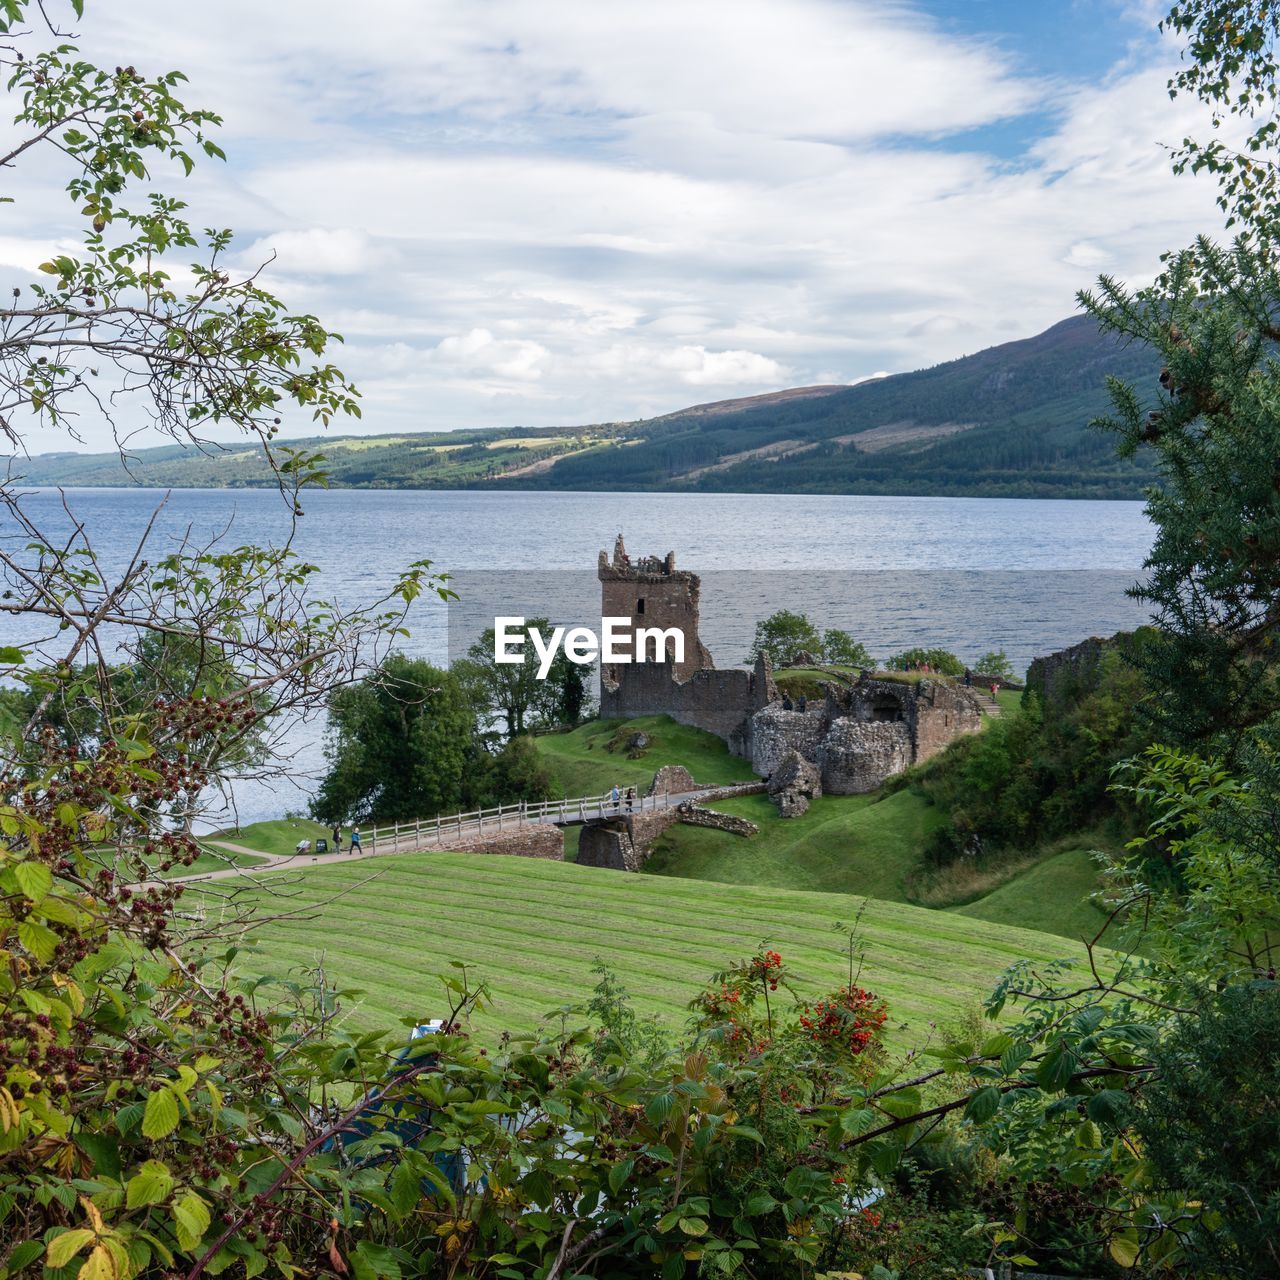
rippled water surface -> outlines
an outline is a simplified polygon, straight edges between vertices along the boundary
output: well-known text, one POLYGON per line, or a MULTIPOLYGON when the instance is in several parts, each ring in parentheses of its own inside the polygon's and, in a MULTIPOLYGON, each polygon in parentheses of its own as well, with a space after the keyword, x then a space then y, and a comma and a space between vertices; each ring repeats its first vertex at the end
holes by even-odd
MULTIPOLYGON (((703 574, 703 638, 722 667, 743 663, 756 620, 783 606, 807 613, 821 626, 848 628, 880 657, 914 644, 944 645, 968 660, 991 648, 1004 648, 1020 669, 1035 655, 1143 621, 1143 610, 1123 593, 1137 576, 1153 535, 1139 503, 1120 502, 833 496, 362 491, 317 492, 308 498, 295 545, 322 570, 322 593, 353 605, 374 599, 408 562, 426 557, 454 575, 463 600, 446 620, 442 606, 415 605, 405 649, 441 661, 503 612, 549 615, 559 623, 596 625, 599 609, 595 556, 623 531, 631 555, 676 552, 678 564, 703 574)), ((171 492, 155 523, 162 544, 190 531, 200 540, 225 531, 234 544, 271 542, 287 535, 289 518, 279 494, 263 491, 185 490, 171 492)), ((109 564, 126 558, 163 496, 155 490, 69 490, 68 501, 109 564)), ((273 815, 287 806, 277 789, 243 788, 239 799, 244 819, 273 815)), ((66 526, 59 495, 43 490, 27 499, 28 510, 47 527, 66 526)), ((296 741, 304 774, 321 763, 318 727, 300 728, 296 741)), ((0 628, 15 639, 29 638, 31 629, 3 619, 0 628)), ((0 536, 16 536, 0 523, 0 536)))

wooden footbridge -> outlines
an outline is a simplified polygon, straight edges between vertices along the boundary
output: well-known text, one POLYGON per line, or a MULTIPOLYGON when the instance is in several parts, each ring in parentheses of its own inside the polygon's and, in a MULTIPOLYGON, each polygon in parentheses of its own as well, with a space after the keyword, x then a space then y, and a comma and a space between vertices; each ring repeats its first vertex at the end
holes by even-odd
POLYGON ((568 799, 520 802, 446 816, 439 816, 377 827, 361 832, 361 850, 367 854, 408 852, 420 849, 445 847, 446 842, 466 841, 535 825, 571 826, 669 809, 723 790, 709 787, 681 793, 662 792, 613 800, 612 793, 568 799))

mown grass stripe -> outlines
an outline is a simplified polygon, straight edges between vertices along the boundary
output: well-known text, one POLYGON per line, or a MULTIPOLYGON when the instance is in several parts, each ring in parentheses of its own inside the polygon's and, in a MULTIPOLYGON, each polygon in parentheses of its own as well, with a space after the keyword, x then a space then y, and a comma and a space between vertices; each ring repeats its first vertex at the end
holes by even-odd
MULTIPOLYGON (((396 1026, 402 1017, 420 1018, 440 1010, 436 977, 454 958, 466 962, 494 991, 495 1007, 484 1020, 486 1032, 531 1030, 549 1012, 589 999, 597 957, 610 966, 632 992, 637 1010, 677 1026, 687 1017, 687 1004, 714 971, 750 953, 764 936, 772 939, 797 974, 800 995, 811 997, 838 984, 844 972, 840 938, 831 927, 836 920, 851 921, 865 907, 862 924, 867 956, 862 979, 890 1001, 893 1023, 916 1029, 902 1038, 919 1039, 925 1020, 951 1017, 984 994, 1012 960, 1026 956, 1041 961, 1080 951, 1060 938, 854 896, 629 875, 570 865, 492 856, 425 852, 370 862, 325 865, 289 873, 290 907, 307 918, 268 919, 256 931, 262 950, 246 959, 246 968, 279 974, 311 965, 322 952, 334 981, 366 992, 351 1015, 355 1024, 396 1026)), ((261 898, 265 914, 276 910, 268 876, 261 898)))

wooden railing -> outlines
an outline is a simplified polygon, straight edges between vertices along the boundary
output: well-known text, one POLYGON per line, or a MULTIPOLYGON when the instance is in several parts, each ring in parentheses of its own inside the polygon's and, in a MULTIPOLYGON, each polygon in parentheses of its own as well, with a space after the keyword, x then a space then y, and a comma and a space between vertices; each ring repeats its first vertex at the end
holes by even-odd
POLYGON ((452 815, 418 819, 374 828, 361 834, 361 847, 364 852, 393 853, 412 850, 447 839, 501 832, 532 823, 566 825, 670 808, 685 797, 665 793, 635 796, 629 804, 624 795, 615 804, 611 792, 596 796, 534 802, 519 802, 452 815))

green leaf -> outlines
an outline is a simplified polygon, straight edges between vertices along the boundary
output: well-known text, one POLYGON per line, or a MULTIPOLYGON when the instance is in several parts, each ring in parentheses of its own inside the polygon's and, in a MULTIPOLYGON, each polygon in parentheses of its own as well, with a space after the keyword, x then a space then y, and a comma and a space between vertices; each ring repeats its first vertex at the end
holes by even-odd
POLYGON ((401 1280, 402 1273, 400 1263, 392 1249, 385 1245, 365 1240, 357 1245, 352 1261, 363 1260, 371 1267, 373 1274, 381 1280, 401 1280))
POLYGON ((1087 1113, 1090 1119, 1101 1125, 1116 1125, 1129 1113, 1129 1096, 1121 1089, 1104 1089, 1094 1094, 1089 1100, 1087 1107, 1087 1113))
POLYGON ((56 1269, 65 1265, 87 1244, 96 1239, 94 1231, 86 1228, 75 1228, 64 1232, 50 1241, 46 1248, 46 1266, 56 1269))
POLYGON ((167 1199, 173 1189, 174 1179, 165 1165, 159 1161, 149 1160, 142 1165, 139 1171, 127 1184, 126 1203, 129 1209, 160 1203, 167 1199))
POLYGON ((11 1276, 19 1273, 44 1252, 44 1247, 39 1240, 29 1240, 16 1246, 10 1253, 4 1264, 6 1270, 11 1276))
POLYGON ((645 1114, 650 1123, 656 1126, 661 1125, 669 1116, 673 1109, 675 1100, 673 1093, 664 1093, 653 1096, 645 1107, 645 1114))
POLYGON ((608 1184, 612 1192, 617 1195, 629 1180, 634 1169, 635 1159, 627 1159, 615 1165, 610 1169, 608 1177, 608 1184))
POLYGON ((880 1099, 877 1105, 883 1111, 894 1118, 907 1118, 919 1111, 921 1104, 921 1097, 919 1089, 915 1087, 905 1087, 880 1099))
POLYGON ((56 934, 46 926, 28 919, 19 923, 17 932, 20 943, 42 964, 48 964, 56 950, 58 939, 56 934))
POLYGON ((188 1192, 171 1206, 171 1211, 180 1246, 184 1249, 190 1251, 200 1243, 209 1227, 211 1219, 209 1208, 198 1194, 193 1190, 188 1192))
POLYGON ((1064 1088, 1071 1078, 1074 1068, 1074 1056, 1061 1045, 1049 1052, 1036 1069, 1035 1076, 1038 1084, 1047 1092, 1057 1092, 1064 1088))
POLYGON ((779 1202, 767 1192, 760 1191, 754 1193, 748 1197, 743 1206, 741 1212, 744 1217, 758 1216, 770 1212, 778 1207, 779 1202))
POLYGON ((53 876, 49 867, 42 863, 33 861, 25 861, 18 864, 14 870, 19 887, 27 898, 37 903, 47 896, 53 885, 53 876))
POLYGON ((164 1138, 176 1128, 179 1120, 179 1110, 177 1101, 173 1093, 167 1087, 163 1086, 152 1091, 147 1100, 142 1125, 142 1132, 145 1137, 154 1140, 164 1138))
POLYGON ((14 646, 0 646, 0 665, 21 665, 25 662, 26 654, 21 648, 14 646))
POLYGON ((970 1099, 965 1109, 965 1118, 975 1124, 981 1124, 990 1119, 996 1112, 999 1106, 1001 1096, 998 1088, 992 1085, 988 1085, 977 1091, 970 1099))
POLYGON ((679 1226, 681 1231, 688 1235, 698 1237, 706 1234, 708 1230, 708 1223, 703 1219, 695 1217, 689 1217, 680 1219, 679 1226))
POLYGON ((420 1177, 408 1159, 404 1159, 397 1167, 391 1180, 391 1196, 393 1205, 401 1215, 407 1214, 418 1204, 422 1197, 420 1177))

